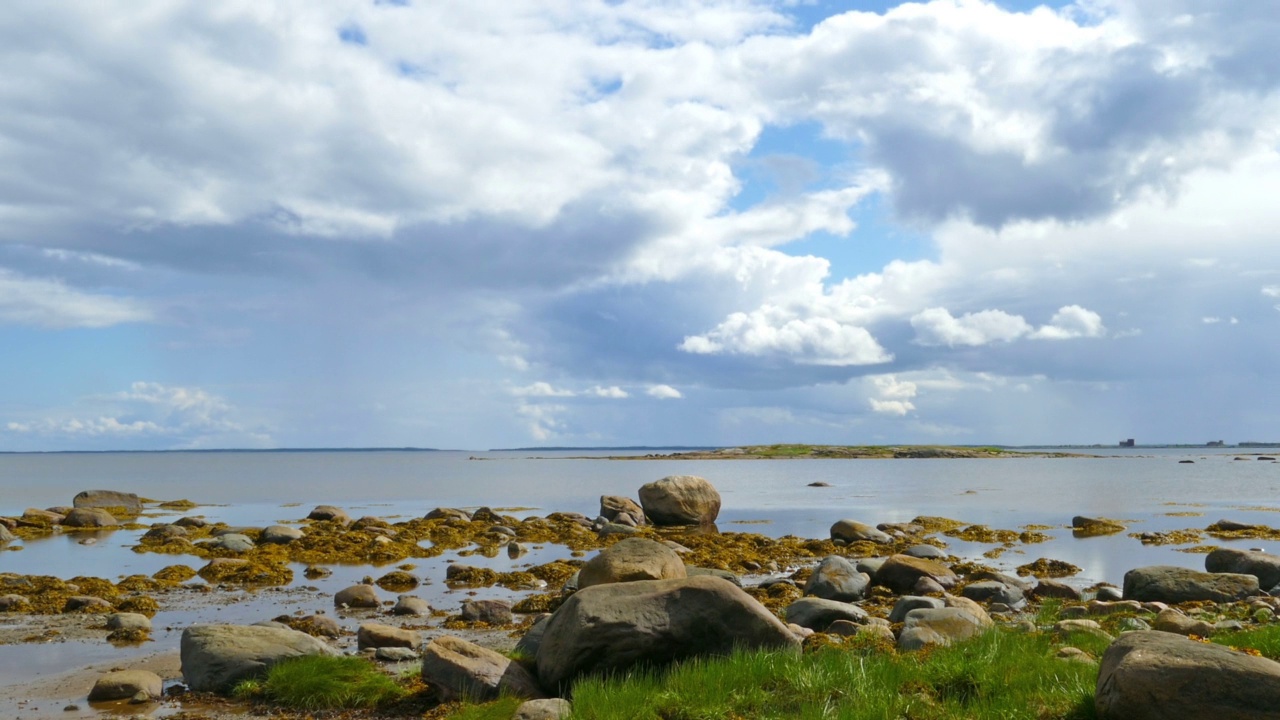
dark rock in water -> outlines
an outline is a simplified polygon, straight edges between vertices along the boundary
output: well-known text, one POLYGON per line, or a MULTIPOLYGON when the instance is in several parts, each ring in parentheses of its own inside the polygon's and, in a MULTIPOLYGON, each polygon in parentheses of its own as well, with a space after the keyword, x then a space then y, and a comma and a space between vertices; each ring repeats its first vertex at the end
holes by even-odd
POLYGON ((1199 642, 1171 633, 1149 631, 1126 633, 1113 642, 1102 656, 1095 692, 1095 705, 1099 720, 1169 720, 1173 719, 1252 720, 1275 720, 1280 718, 1280 663, 1232 650, 1220 645, 1199 642))
POLYGON ((660 667, 687 657, 730 654, 736 649, 799 649, 799 640, 781 621, 743 590, 719 578, 702 576, 691 578, 606 584, 582 589, 567 599, 549 621, 536 657, 538 677, 547 689, 564 689, 581 674, 623 671, 638 666, 660 667))
POLYGON ((1181 460, 1180 459, 1179 464, 1194 464, 1194 460, 1181 460))
POLYGON ((676 475, 643 485, 638 492, 643 511, 650 521, 659 526, 682 526, 714 523, 721 508, 721 497, 712 484, 701 477, 685 475, 676 475))
POLYGON ((143 505, 137 494, 106 490, 87 490, 77 494, 73 499, 73 507, 78 508, 122 508, 134 514, 142 513, 143 505))
POLYGON ((808 487, 831 487, 830 483, 819 481, 808 483, 808 487))
POLYGON ((1226 519, 1222 519, 1206 527, 1206 531, 1213 532, 1255 531, 1269 529, 1264 525, 1243 523, 1226 519))
POLYGON ((66 527, 95 528, 103 528, 116 527, 119 523, 111 513, 103 509, 97 508, 82 507, 73 509, 62 519, 62 525, 66 527))
POLYGON ((1089 537, 1114 534, 1125 530, 1127 526, 1107 518, 1098 518, 1083 516, 1074 516, 1072 520, 1073 535, 1077 537, 1089 537))
POLYGON ((1228 573, 1206 573, 1175 566, 1148 566, 1128 571, 1124 577, 1124 598, 1130 600, 1163 602, 1172 604, 1196 601, 1230 602, 1259 594, 1258 578, 1251 575, 1228 573))

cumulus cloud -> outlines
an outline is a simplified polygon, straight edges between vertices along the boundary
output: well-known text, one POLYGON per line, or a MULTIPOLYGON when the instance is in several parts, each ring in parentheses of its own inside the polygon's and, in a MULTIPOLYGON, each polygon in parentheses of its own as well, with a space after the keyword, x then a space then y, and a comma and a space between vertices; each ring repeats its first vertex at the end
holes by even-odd
POLYGON ((646 393, 648 396, 662 400, 665 399, 679 399, 683 397, 682 393, 672 386, 663 384, 657 384, 647 388, 646 393))
POLYGON ((521 397, 573 397, 576 393, 571 390, 561 388, 557 388, 546 382, 540 381, 527 386, 512 390, 512 394, 521 397))
POLYGON ((868 399, 871 408, 875 413, 902 417, 917 408, 910 400, 917 396, 918 388, 917 384, 909 381, 900 381, 892 375, 870 377, 878 397, 872 397, 868 399))
POLYGON ((1029 336, 1034 339, 1061 340, 1079 338, 1095 338, 1104 336, 1107 331, 1099 314, 1076 305, 1061 307, 1054 315, 1049 324, 1042 326, 1029 336))
POLYGON ((986 310, 974 313, 967 313, 956 319, 944 308, 936 307, 927 309, 912 317, 910 323, 916 331, 916 342, 923 345, 968 346, 979 346, 997 342, 1009 342, 1032 332, 1032 328, 1022 317, 995 310, 986 310))
POLYGON ((601 387, 603 386, 595 386, 586 392, 586 394, 597 397, 609 399, 624 399, 629 397, 629 393, 617 386, 601 387))
POLYGON ((759 356, 779 356, 804 364, 829 365, 866 365, 888 362, 892 358, 865 328, 844 324, 828 317, 787 318, 786 313, 778 308, 764 308, 752 313, 733 313, 709 333, 686 337, 678 348, 686 352, 697 354, 733 354, 759 356))

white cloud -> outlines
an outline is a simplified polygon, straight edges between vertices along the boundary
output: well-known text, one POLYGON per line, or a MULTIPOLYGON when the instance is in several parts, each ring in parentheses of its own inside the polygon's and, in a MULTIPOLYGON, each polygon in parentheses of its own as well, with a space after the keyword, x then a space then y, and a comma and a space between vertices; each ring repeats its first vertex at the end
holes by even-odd
POLYGON ((1009 342, 1030 333, 1033 329, 1022 317, 997 310, 986 310, 974 313, 967 313, 956 319, 944 308, 936 307, 924 310, 911 318, 911 325, 917 331, 916 343, 929 346, 943 345, 951 347, 959 346, 979 346, 997 342, 1009 342))
POLYGON ((776 355, 804 364, 827 365, 866 365, 888 362, 892 358, 865 328, 844 324, 827 317, 796 318, 777 307, 766 307, 752 313, 733 313, 709 333, 686 337, 679 347, 682 351, 698 354, 730 354, 760 356, 776 355))
POLYGON ((592 395, 596 397, 611 399, 624 399, 629 397, 629 393, 617 386, 601 387, 603 386, 597 386, 590 389, 586 394, 592 395))
POLYGON ((1275 298, 1280 298, 1280 286, 1265 286, 1261 291, 1264 296, 1275 298))
POLYGON ((87 293, 70 287, 57 280, 24 277, 0 267, 0 324, 14 324, 53 328, 101 328, 125 323, 148 322, 154 319, 152 312, 142 303, 134 299, 87 293))
POLYGON ((1029 336, 1034 339, 1057 340, 1080 338, 1095 338, 1104 336, 1107 332, 1099 314, 1076 305, 1061 307, 1048 324, 1041 327, 1029 336))
POLYGON ((518 397, 573 397, 577 394, 574 391, 562 388, 557 388, 549 383, 543 381, 539 381, 530 385, 512 390, 512 394, 518 397))
POLYGON ((526 428, 530 436, 539 441, 546 441, 560 434, 565 427, 560 417, 567 410, 564 406, 551 404, 521 404, 517 409, 518 413, 527 420, 526 428))
POLYGON ((882 375, 869 378, 878 397, 870 397, 868 401, 873 411, 880 414, 903 416, 917 409, 911 399, 917 397, 918 387, 916 383, 908 381, 899 381, 895 375, 882 375))
POLYGON ((672 386, 663 384, 658 384, 647 387, 646 394, 657 399, 678 399, 683 397, 682 393, 672 386))

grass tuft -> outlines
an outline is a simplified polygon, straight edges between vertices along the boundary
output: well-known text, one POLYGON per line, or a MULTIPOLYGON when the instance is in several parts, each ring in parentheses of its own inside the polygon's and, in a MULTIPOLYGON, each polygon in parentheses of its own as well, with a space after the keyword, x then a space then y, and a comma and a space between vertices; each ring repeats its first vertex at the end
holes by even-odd
POLYGON ((282 662, 271 667, 265 678, 241 681, 233 691, 233 695, 242 699, 260 699, 277 705, 304 710, 374 708, 400 699, 408 693, 394 679, 380 671, 371 661, 359 657, 303 656, 282 662))

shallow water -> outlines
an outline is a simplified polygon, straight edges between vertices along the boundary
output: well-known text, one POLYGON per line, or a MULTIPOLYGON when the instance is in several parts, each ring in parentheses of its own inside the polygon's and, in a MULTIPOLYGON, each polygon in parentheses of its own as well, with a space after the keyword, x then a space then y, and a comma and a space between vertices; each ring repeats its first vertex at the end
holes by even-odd
MULTIPOLYGON (((392 521, 421 516, 433 508, 490 506, 518 516, 571 510, 595 516, 600 494, 635 496, 639 485, 673 473, 707 477, 723 495, 719 531, 825 538, 833 521, 847 517, 871 523, 905 521, 920 515, 938 515, 997 528, 1018 529, 1029 524, 1049 525, 1050 542, 1016 547, 988 563, 1009 569, 1040 557, 1063 559, 1084 569, 1074 582, 1121 582, 1124 572, 1139 565, 1166 564, 1203 568, 1203 555, 1177 552, 1174 546, 1146 547, 1127 535, 1074 539, 1067 525, 1075 514, 1117 517, 1135 531, 1201 528, 1221 518, 1280 525, 1280 463, 1235 459, 1238 450, 1218 450, 1114 451, 1102 458, 712 461, 568 459, 569 453, 523 453, 385 452, 28 454, 0 455, 0 515, 19 514, 26 508, 68 505, 79 490, 97 488, 124 490, 157 500, 190 499, 202 505, 192 510, 153 517, 150 522, 170 521, 186 513, 241 527, 300 521, 315 504, 338 504, 355 517, 372 514, 392 521), (1169 516, 1177 512, 1202 512, 1198 517, 1169 516), (808 487, 819 480, 832 487, 808 487)), ((376 578, 391 567, 335 566, 332 578, 304 580, 299 564, 289 591, 235 592, 223 604, 162 613, 155 618, 154 641, 136 649, 116 649, 103 642, 72 642, 0 647, 0 684, 10 685, 65 671, 95 660, 176 648, 181 629, 196 622, 255 622, 288 612, 332 611, 332 593, 369 575, 376 578)), ((118 578, 132 574, 149 574, 177 562, 198 568, 205 562, 197 557, 133 553, 140 532, 123 530, 96 534, 94 545, 79 544, 86 534, 56 536, 13 546, 22 550, 0 552, 0 572, 118 578)), ((414 592, 438 608, 454 613, 469 594, 443 586, 444 567, 457 553, 412 561, 428 583, 414 592)), ((520 558, 469 556, 460 561, 502 571, 570 556, 568 549, 550 544, 520 558)), ((977 559, 994 546, 945 538, 954 554, 977 559)), ((519 595, 496 587, 480 590, 484 598, 519 595)), ((1259 541, 1209 543, 1256 547, 1259 541)))

